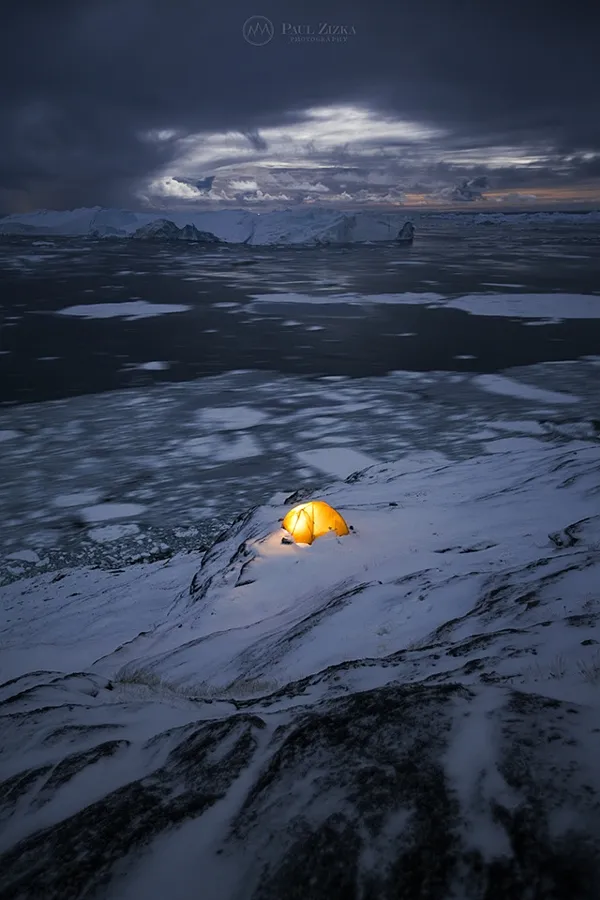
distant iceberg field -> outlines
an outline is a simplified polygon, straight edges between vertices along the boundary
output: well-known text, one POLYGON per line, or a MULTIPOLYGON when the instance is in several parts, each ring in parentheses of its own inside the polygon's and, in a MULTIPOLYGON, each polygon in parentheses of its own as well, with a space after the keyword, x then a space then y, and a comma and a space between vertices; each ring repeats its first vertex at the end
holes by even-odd
POLYGON ((212 233, 223 242, 263 245, 327 244, 386 241, 395 239, 408 216, 403 212, 382 214, 362 211, 353 212, 317 209, 290 209, 260 213, 238 210, 202 211, 158 211, 139 213, 124 210, 93 207, 66 211, 42 210, 27 214, 13 214, 0 219, 0 233, 31 235, 46 234, 72 236, 102 236, 126 237, 152 222, 166 218, 180 228, 190 224, 201 231, 212 233))
MULTIPOLYGON (((159 210, 140 212, 96 206, 63 211, 41 210, 25 214, 12 214, 0 219, 0 234, 85 236, 98 237, 127 237, 152 222, 167 219, 178 227, 193 226, 200 231, 211 233, 223 242, 256 245, 311 245, 374 242, 395 240, 406 221, 415 217, 410 211, 384 212, 373 210, 354 211, 317 208, 290 208, 259 213, 241 209, 209 211, 190 210, 186 211, 159 210)), ((491 211, 461 212, 427 212, 422 214, 426 220, 455 222, 465 227, 486 223, 528 227, 582 223, 600 223, 600 211, 578 212, 535 212, 507 213, 491 211)))

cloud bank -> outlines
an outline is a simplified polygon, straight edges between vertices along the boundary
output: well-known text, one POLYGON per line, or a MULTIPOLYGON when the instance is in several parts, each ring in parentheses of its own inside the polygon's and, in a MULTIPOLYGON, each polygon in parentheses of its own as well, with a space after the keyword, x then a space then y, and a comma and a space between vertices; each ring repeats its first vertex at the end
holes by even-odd
POLYGON ((440 0, 398 5, 379 0, 357 7, 346 2, 286 4, 284 22, 280 6, 256 10, 272 22, 273 36, 260 47, 247 41, 242 30, 249 14, 244 2, 204 5, 183 0, 169 6, 160 0, 53 0, 52 4, 33 1, 10 8, 1 33, 0 212, 83 205, 204 205, 302 203, 448 205, 495 202, 498 196, 534 195, 541 202, 600 202, 600 67, 596 44, 600 26, 600 12, 594 4, 548 5, 541 11, 526 4, 463 2, 459 6, 440 0))

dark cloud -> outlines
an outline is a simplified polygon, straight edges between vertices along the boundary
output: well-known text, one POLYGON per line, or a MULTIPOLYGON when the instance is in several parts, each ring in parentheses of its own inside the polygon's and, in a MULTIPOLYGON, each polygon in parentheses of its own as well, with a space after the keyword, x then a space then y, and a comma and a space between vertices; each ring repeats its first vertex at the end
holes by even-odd
MULTIPOLYGON (((384 0, 287 3, 285 23, 345 25, 354 29, 345 42, 292 42, 282 35, 282 7, 270 0, 260 10, 241 0, 216 5, 189 0, 26 0, 4 13, 0 41, 0 209, 130 203, 139 185, 177 156, 186 135, 214 130, 244 134, 254 152, 266 152, 263 129, 300 120, 306 107, 360 102, 379 112, 443 130, 446 136, 424 147, 439 154, 500 146, 530 148, 546 157, 540 169, 506 165, 498 177, 509 187, 519 185, 524 173, 545 181, 599 177, 600 162, 585 152, 600 151, 600 70, 597 40, 600 29, 600 6, 575 0, 568 4, 530 4, 526 0, 395 3, 384 0), (272 19, 275 35, 265 46, 252 46, 242 36, 243 21, 258 12, 272 19)), ((373 151, 373 166, 387 165, 402 179, 431 178, 432 160, 420 158, 416 149, 398 142, 373 151)), ((452 165, 446 175, 452 185, 494 174, 485 159, 459 173, 452 165)), ((340 145, 332 162, 356 164, 351 148, 340 145)))
POLYGON ((483 199, 483 190, 489 186, 489 179, 485 176, 479 176, 470 180, 465 179, 460 184, 456 186, 450 191, 449 196, 451 200, 461 202, 470 202, 483 199))
POLYGON ((246 137, 250 144, 255 150, 262 151, 267 149, 268 145, 266 140, 259 134, 258 130, 254 129, 255 130, 248 130, 241 133, 246 137))
POLYGON ((182 184, 190 186, 201 192, 208 192, 211 190, 215 177, 216 176, 212 175, 199 179, 180 177, 175 177, 174 180, 182 184))

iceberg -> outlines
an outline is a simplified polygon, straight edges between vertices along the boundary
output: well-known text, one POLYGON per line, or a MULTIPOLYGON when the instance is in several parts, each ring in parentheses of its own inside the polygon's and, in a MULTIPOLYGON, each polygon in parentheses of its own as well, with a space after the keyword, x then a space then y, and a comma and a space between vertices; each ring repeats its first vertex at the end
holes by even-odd
MULTIPOLYGON (((165 210, 141 211, 94 207, 63 211, 41 210, 25 214, 13 214, 0 218, 0 234, 84 236, 126 236, 157 220, 169 221, 180 229, 192 225, 201 232, 210 232, 222 242, 252 245, 317 246, 378 242, 384 241, 408 244, 411 230, 414 238, 414 226, 403 211, 385 213, 372 210, 345 211, 315 207, 295 207, 261 213, 241 209, 169 211, 165 210)), ((427 220, 447 222, 467 227, 485 224, 516 227, 541 228, 583 223, 590 224, 600 222, 600 211, 578 212, 484 212, 472 213, 448 211, 421 213, 427 220)))
POLYGON ((101 229, 97 228, 93 228, 89 231, 87 236, 91 239, 95 239, 111 237, 123 237, 127 236, 127 232, 121 228, 116 228, 110 225, 106 225, 101 229))
POLYGON ((0 234, 63 235, 68 236, 157 238, 211 242, 218 241, 237 244, 277 246, 324 246, 389 241, 397 241, 399 232, 406 224, 406 215, 400 212, 382 213, 361 210, 353 212, 313 208, 292 208, 261 213, 239 210, 197 211, 171 211, 135 212, 127 210, 94 207, 65 211, 41 210, 26 214, 13 214, 0 219, 0 234), (183 230, 184 236, 177 236, 174 229, 183 230))

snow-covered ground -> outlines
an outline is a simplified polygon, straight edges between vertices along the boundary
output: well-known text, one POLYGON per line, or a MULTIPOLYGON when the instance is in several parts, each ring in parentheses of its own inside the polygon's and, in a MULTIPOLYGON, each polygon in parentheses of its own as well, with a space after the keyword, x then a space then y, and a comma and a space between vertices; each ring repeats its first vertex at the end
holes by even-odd
POLYGON ((35 429, 43 408, 19 407, 2 412, 9 472, 27 468, 31 503, 38 496, 38 536, 60 517, 76 515, 91 541, 104 546, 136 539, 155 492, 167 518, 228 494, 227 464, 236 460, 238 490, 228 511, 240 514, 205 551, 193 544, 149 563, 43 569, 41 544, 12 545, 10 564, 28 575, 3 586, 0 628, 0 897, 192 900, 201 882, 205 900, 413 896, 478 900, 502 886, 502 897, 593 898, 600 848, 600 631, 600 455, 596 358, 489 375, 397 373, 386 379, 271 379, 256 373, 235 373, 209 385, 211 404, 192 383, 47 404, 48 423, 35 429), (347 537, 321 537, 311 547, 282 543, 281 519, 290 506, 315 495, 339 508, 353 530, 347 537), (127 482, 126 454, 143 451, 145 473, 140 483, 127 482), (42 446, 49 460, 60 446, 65 477, 49 481, 42 446), (203 485, 192 481, 193 466, 209 466, 203 485), (252 509, 252 501, 269 487, 271 500, 252 509))
POLYGON ((577 440, 566 445, 527 447, 454 463, 427 454, 372 468, 320 492, 354 527, 346 538, 321 538, 310 547, 282 543, 281 516, 300 496, 278 497, 238 520, 205 555, 193 552, 112 573, 82 568, 16 582, 2 591, 2 827, 0 843, 3 896, 59 898, 192 898, 201 879, 203 898, 286 898, 350 895, 426 896, 432 876, 440 897, 483 897, 500 877, 509 897, 529 897, 525 885, 540 881, 539 898, 561 897, 566 878, 575 897, 592 897, 579 887, 597 876, 600 824, 598 808, 600 733, 598 625, 600 569, 600 447, 577 440))

